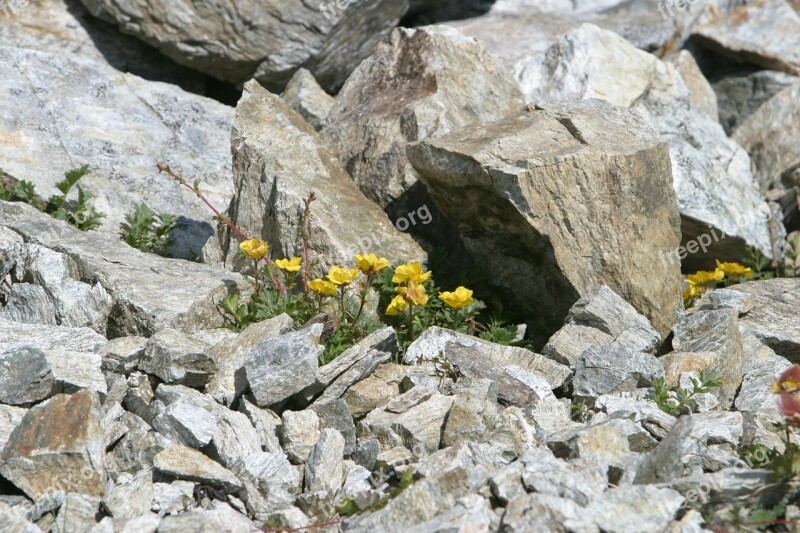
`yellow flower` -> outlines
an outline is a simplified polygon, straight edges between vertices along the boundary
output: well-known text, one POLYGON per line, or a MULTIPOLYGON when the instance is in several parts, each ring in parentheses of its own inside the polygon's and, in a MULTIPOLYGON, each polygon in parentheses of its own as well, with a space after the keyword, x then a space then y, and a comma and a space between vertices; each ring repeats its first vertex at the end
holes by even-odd
POLYGON ((721 262, 716 259, 717 269, 723 271, 725 275, 733 277, 743 277, 748 279, 752 279, 752 273, 751 268, 745 267, 739 263, 731 262, 721 262))
POLYGON ((347 285, 351 283, 359 276, 360 272, 358 269, 344 269, 338 266, 333 266, 329 271, 327 275, 328 280, 337 285, 347 285))
POLYGON ((357 267, 366 274, 373 275, 389 266, 389 261, 385 258, 379 258, 373 253, 366 255, 357 255, 355 256, 357 267))
POLYGON ((240 243, 240 251, 256 261, 258 261, 264 258, 268 251, 268 243, 260 241, 259 239, 250 239, 240 243))
POLYGON ((397 295, 391 302, 387 308, 385 313, 389 316, 399 316, 407 307, 407 303, 405 299, 402 295, 397 295))
POLYGON ((410 282, 423 283, 429 279, 431 275, 430 271, 423 273, 422 265, 418 262, 413 262, 398 266, 393 275, 392 282, 397 284, 410 282))
POLYGON ((287 272, 298 272, 301 268, 302 258, 298 257, 293 257, 290 259, 279 259, 274 261, 274 263, 278 268, 287 272))
POLYGON ((473 296, 473 291, 461 286, 459 286, 454 292, 443 292, 439 293, 439 299, 445 303, 448 306, 454 309, 464 309, 474 302, 473 296))
POLYGON ((309 282, 309 288, 313 291, 319 294, 326 296, 334 296, 336 293, 338 288, 336 284, 322 279, 316 279, 309 282))
POLYGON ((701 295, 701 290, 697 287, 690 283, 686 291, 684 291, 682 296, 685 303, 687 303, 696 296, 701 295))
POLYGON ((686 281, 691 285, 702 287, 716 284, 718 282, 723 280, 725 276, 725 272, 719 268, 713 271, 699 271, 694 274, 687 276, 686 281))
POLYGON ((407 287, 401 287, 397 288, 397 292, 405 299, 407 303, 413 304, 419 306, 423 306, 427 304, 429 298, 425 291, 425 287, 413 281, 410 280, 407 287))

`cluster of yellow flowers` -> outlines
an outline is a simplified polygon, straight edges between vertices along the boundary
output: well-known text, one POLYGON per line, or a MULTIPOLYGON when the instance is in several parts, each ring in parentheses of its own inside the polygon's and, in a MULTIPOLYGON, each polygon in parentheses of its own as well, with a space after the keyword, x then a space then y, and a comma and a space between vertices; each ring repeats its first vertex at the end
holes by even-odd
POLYGON ((685 302, 689 302, 696 297, 704 293, 711 287, 715 286, 726 278, 739 278, 752 279, 752 273, 751 268, 745 267, 739 263, 729 262, 721 262, 716 259, 717 268, 712 271, 699 271, 694 274, 688 276, 685 280, 689 287, 683 292, 683 298, 685 302))
POLYGON ((357 268, 348 269, 337 266, 331 267, 325 279, 318 278, 309 282, 309 288, 316 293, 325 296, 335 296, 340 287, 343 288, 354 282, 362 272, 369 277, 373 276, 385 268, 389 267, 389 261, 385 258, 379 258, 373 253, 366 255, 356 255, 356 260, 357 268))

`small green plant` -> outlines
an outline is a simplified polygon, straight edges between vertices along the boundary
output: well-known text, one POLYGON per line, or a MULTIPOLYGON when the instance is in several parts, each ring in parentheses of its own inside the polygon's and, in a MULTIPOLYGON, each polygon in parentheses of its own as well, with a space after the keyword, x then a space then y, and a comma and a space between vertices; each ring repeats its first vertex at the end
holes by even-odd
POLYGON ((84 165, 80 167, 66 172, 65 179, 55 185, 62 194, 51 196, 50 203, 52 207, 51 214, 54 218, 65 221, 83 231, 98 229, 102 224, 101 220, 106 216, 98 211, 89 204, 94 195, 76 184, 89 173, 89 165, 84 165), (78 198, 74 201, 68 201, 68 197, 74 186, 78 190, 78 198))
POLYGON ((572 420, 576 422, 583 423, 588 422, 592 415, 592 412, 587 404, 583 401, 573 401, 570 405, 570 415, 572 420))
POLYGON ((141 203, 134 206, 134 211, 126 215, 125 222, 121 226, 121 237, 129 245, 146 253, 153 253, 164 256, 172 240, 170 235, 176 226, 175 216, 163 213, 156 213, 145 204, 141 203))
POLYGON ((680 387, 669 387, 663 378, 656 378, 653 382, 653 392, 650 397, 658 406, 661 410, 673 416, 678 416, 691 413, 696 409, 696 401, 694 398, 696 395, 710 392, 712 389, 721 387, 721 381, 713 375, 708 374, 704 371, 700 371, 699 375, 699 379, 691 378, 692 389, 688 390, 680 387))
POLYGON ((780 264, 779 271, 780 275, 784 277, 797 277, 800 273, 800 264, 798 264, 798 258, 800 255, 800 231, 792 237, 787 239, 784 251, 785 261, 780 264))
POLYGON ((743 261, 743 263, 752 269, 752 279, 756 280, 771 279, 775 277, 775 273, 772 262, 758 247, 752 246, 747 246, 747 256, 743 261))

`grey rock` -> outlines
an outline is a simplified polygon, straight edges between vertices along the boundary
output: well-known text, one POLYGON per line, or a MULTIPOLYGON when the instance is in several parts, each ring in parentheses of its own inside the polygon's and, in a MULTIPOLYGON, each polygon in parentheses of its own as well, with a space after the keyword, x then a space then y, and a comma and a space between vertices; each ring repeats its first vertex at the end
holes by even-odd
MULTIPOLYGON (((519 109, 522 103, 522 95, 512 75, 475 40, 448 26, 430 26, 415 29, 397 28, 377 46, 373 54, 354 71, 340 92, 322 135, 351 174, 353 179, 367 196, 389 211, 394 221, 419 207, 409 196, 418 178, 416 171, 408 164, 405 147, 407 143, 430 137, 439 137, 449 132, 468 125, 497 120, 519 109)), ((374 232, 369 239, 378 245, 383 239, 374 232)))
POLYGON ((480 380, 460 388, 457 392, 452 407, 449 412, 442 436, 442 446, 449 447, 463 441, 484 442, 490 436, 490 432, 495 426, 500 409, 497 403, 498 391, 498 385, 494 382, 487 380, 480 380))
POLYGON ((320 438, 320 423, 318 415, 312 410, 305 411, 283 411, 282 416, 281 439, 285 451, 290 460, 296 464, 302 464, 307 460, 312 448, 320 438))
POLYGON ((717 97, 718 106, 721 123, 729 135, 735 131, 737 127, 769 100, 784 89, 800 81, 800 77, 781 72, 769 70, 760 70, 753 72, 748 70, 738 74, 731 74, 713 82, 712 85, 717 97))
POLYGON ((95 526, 97 522, 96 517, 99 511, 101 499, 97 497, 92 497, 80 494, 65 493, 64 497, 64 501, 55 518, 55 520, 50 531, 53 533, 66 533, 76 531, 85 531, 95 526))
POLYGON ((563 35, 539 58, 531 62, 522 85, 537 102, 542 99, 573 100, 596 98, 637 110, 669 146, 672 179, 682 220, 682 249, 674 248, 656 257, 662 262, 676 265, 681 262, 685 269, 699 269, 712 266, 714 258, 736 261, 746 254, 745 244, 756 246, 766 255, 772 256, 770 241, 770 211, 753 178, 747 153, 736 142, 729 139, 716 121, 692 105, 687 87, 674 66, 636 48, 617 35, 590 24, 586 24, 563 35))
POLYGON ((194 503, 193 493, 195 484, 188 481, 174 481, 170 483, 163 483, 157 482, 153 484, 152 509, 155 512, 166 515, 171 514, 176 514, 185 510, 194 503))
POLYGON ((209 353, 211 348, 205 343, 174 329, 165 329, 156 333, 149 339, 146 350, 138 367, 143 371, 157 376, 166 383, 175 384, 180 384, 192 387, 202 387, 206 385, 217 370, 216 363, 209 353))
MULTIPOLYGON (((355 253, 373 252, 396 262, 424 258, 424 253, 413 240, 395 229, 386 215, 360 192, 333 154, 309 124, 279 97, 265 90, 255 82, 248 82, 236 110, 232 135, 233 168, 235 191, 230 210, 231 219, 248 235, 258 237, 269 242, 273 258, 303 256, 300 229, 304 201, 314 191, 316 199, 312 206, 313 216, 309 222, 309 245, 312 256, 320 260, 313 267, 314 274, 320 274, 335 264, 350 264, 355 253), (363 243, 366 230, 382 235, 375 243, 363 243), (346 215, 340 208, 348 205, 346 215), (281 173, 275 173, 274 168, 281 168, 281 173)), ((227 230, 221 242, 228 266, 250 268, 250 263, 241 259, 238 247, 239 237, 227 230)))
MULTIPOLYGON (((593 523, 603 531, 611 533, 634 533, 640 531, 662 531, 672 522, 685 500, 679 493, 670 489, 650 486, 625 486, 610 489, 588 506, 583 513, 582 519, 593 523)), ((570 522, 564 524, 569 528, 570 522)))
POLYGON ((581 521, 586 509, 572 500, 547 494, 532 493, 528 494, 523 493, 510 500, 502 517, 502 531, 510 533, 523 533, 529 531, 566 531, 564 524, 570 521, 574 524, 579 524, 575 530, 588 531, 597 531, 581 521))
POLYGON ((459 229, 466 247, 480 267, 491 273, 492 284, 522 313, 538 335, 549 336, 561 326, 569 309, 580 297, 605 283, 650 320, 656 330, 663 334, 673 325, 676 300, 678 265, 651 259, 675 251, 679 240, 677 205, 674 199, 668 151, 638 114, 598 102, 549 105, 546 110, 533 109, 492 124, 471 127, 409 146, 407 154, 442 211, 459 229), (606 180, 612 160, 628 169, 611 181, 606 180), (659 237, 643 240, 624 231, 633 226, 659 237), (546 299, 554 305, 546 315, 537 311, 535 303, 546 299), (597 223, 613 229, 602 238, 590 233, 597 223), (606 196, 612 188, 619 209, 610 209, 606 196), (539 134, 544 128, 552 132, 546 143, 539 134), (592 263, 592 258, 605 257, 603 265, 592 263), (499 271, 495 266, 498 261, 509 264, 499 271), (522 183, 538 183, 534 190, 522 183), (582 172, 573 173, 576 164, 582 172), (507 251, 516 250, 512 258, 507 251))
POLYGON ((676 491, 686 498, 687 504, 695 508, 700 508, 709 501, 740 502, 744 504, 753 493, 765 484, 768 476, 764 470, 752 470, 743 463, 741 467, 723 469, 717 472, 700 474, 672 480, 666 485, 671 489, 676 491))
POLYGON ((35 500, 47 493, 56 490, 67 490, 89 496, 104 496, 106 473, 103 461, 104 449, 100 404, 95 394, 90 391, 83 391, 72 395, 58 395, 30 409, 12 433, 0 455, 0 474, 35 500))
POLYGON ((312 449, 305 467, 305 491, 325 491, 332 494, 341 487, 343 480, 343 458, 345 442, 344 437, 334 429, 327 428, 321 430, 319 439, 312 449))
POLYGON ((379 440, 372 438, 367 438, 365 439, 359 439, 355 450, 351 455, 352 460, 356 462, 357 465, 361 466, 370 471, 374 469, 378 457, 381 452, 381 446, 379 440))
POLYGON ((224 466, 232 470, 238 462, 245 461, 247 457, 262 452, 260 435, 245 414, 227 409, 219 406, 215 411, 216 417, 216 426, 208 452, 214 458, 224 466))
POLYGON ((752 300, 749 294, 733 289, 717 289, 709 292, 708 297, 714 309, 720 309, 727 308, 734 309, 741 315, 747 314, 752 308, 752 300))
POLYGON ((753 310, 739 320, 741 326, 754 334, 757 339, 770 348, 777 354, 794 362, 800 361, 800 327, 791 310, 797 308, 800 291, 800 280, 789 278, 751 282, 737 285, 735 289, 750 294, 753 301, 753 310))
POLYGON ((645 459, 639 467, 636 476, 635 483, 640 485, 664 482, 701 472, 704 465, 702 460, 707 453, 705 444, 694 437, 695 425, 695 415, 679 417, 669 433, 645 459))
POLYGON ((655 378, 664 377, 664 369, 655 356, 625 348, 613 347, 600 347, 589 349, 583 353, 577 361, 573 386, 575 399, 595 400, 602 395, 613 393, 630 392, 637 388, 650 386, 655 378))
POLYGON ((315 400, 315 405, 322 405, 333 402, 342 397, 351 386, 371 375, 380 365, 385 363, 400 350, 394 328, 388 327, 372 333, 344 352, 330 363, 320 367, 317 381, 308 392, 324 389, 323 393, 315 400))
POLYGON ((608 286, 604 285, 580 298, 571 308, 565 320, 565 324, 548 342, 542 350, 544 354, 563 364, 573 366, 585 349, 595 346, 618 346, 645 352, 652 352, 662 338, 645 317, 641 315, 629 304, 615 293, 608 286))
POLYGON ((152 419, 152 426, 162 435, 187 446, 198 449, 209 444, 217 428, 217 418, 206 410, 187 399, 182 398, 169 405, 159 414, 152 419))
POLYGON ((21 236, 15 232, 7 228, 0 226, 0 277, 5 279, 8 274, 13 272, 17 279, 23 279, 27 257, 27 247, 21 236))
POLYGON ((20 423, 27 412, 27 409, 13 406, 0 404, 0 452, 4 448, 14 430, 20 423))
POLYGON ((774 417, 779 411, 780 398, 770 391, 771 384, 784 372, 792 366, 791 362, 780 356, 757 340, 751 334, 743 337, 745 349, 750 354, 743 367, 743 380, 735 402, 736 410, 746 413, 763 413, 774 417))
POLYGON ((585 506, 602 494, 607 485, 607 480, 602 472, 598 472, 591 469, 584 469, 586 465, 582 465, 577 463, 571 464, 555 457, 546 449, 534 449, 525 453, 519 460, 526 466, 521 475, 522 483, 528 491, 568 498, 580 505, 585 506))
POLYGON ((154 414, 150 408, 150 404, 154 397, 154 393, 147 375, 135 371, 128 379, 128 390, 122 403, 126 409, 140 417, 146 422, 150 423, 152 421, 154 414))
POLYGON ((106 512, 114 518, 114 523, 117 528, 125 527, 129 521, 149 513, 152 507, 154 499, 154 484, 152 478, 152 471, 146 470, 134 476, 126 476, 124 480, 113 485, 103 501, 103 506, 106 512))
POLYGON ((267 452, 273 453, 282 451, 279 439, 279 428, 281 424, 281 418, 273 412, 266 409, 261 409, 250 402, 245 398, 241 398, 239 406, 239 410, 245 414, 248 418, 258 434, 263 449, 267 452))
POLYGON ((174 445, 156 454, 153 461, 154 468, 162 474, 174 478, 206 484, 228 491, 234 491, 243 487, 241 483, 234 474, 198 451, 181 445, 174 445))
POLYGON ((258 482, 260 487, 262 487, 265 493, 277 486, 287 490, 292 489, 297 487, 299 483, 297 476, 286 456, 281 452, 273 453, 259 452, 248 457, 245 461, 245 468, 258 482))
POLYGON ((147 346, 147 340, 143 337, 132 336, 128 337, 122 337, 110 340, 103 351, 103 358, 102 369, 106 371, 115 372, 128 375, 136 369, 143 354, 147 346))
POLYGON ((641 425, 655 437, 661 440, 665 437, 675 422, 676 418, 661 410, 655 402, 630 398, 612 396, 600 396, 595 402, 595 408, 600 409, 611 417, 626 419, 641 425))
POLYGON ((674 65, 681 77, 687 87, 689 100, 693 106, 707 115, 715 121, 719 121, 719 114, 717 104, 717 96, 710 84, 703 74, 693 56, 688 50, 681 50, 674 56, 670 58, 670 62, 674 65))
POLYGON ((404 358, 406 363, 424 363, 438 356, 458 366, 464 376, 476 379, 487 379, 499 382, 500 398, 508 403, 525 406, 547 394, 541 390, 541 379, 552 389, 560 387, 564 384, 570 374, 569 368, 523 348, 499 345, 478 338, 437 327, 431 327, 420 335, 416 341, 407 349, 404 358))
POLYGON ((347 457, 355 451, 357 441, 356 436, 356 430, 352 415, 345 401, 341 399, 334 402, 320 405, 313 405, 309 408, 316 412, 319 417, 321 429, 330 428, 339 432, 345 440, 344 453, 347 457))
POLYGON ((234 338, 221 341, 211 349, 211 355, 217 364, 217 370, 206 388, 206 393, 210 395, 217 401, 226 405, 232 405, 236 397, 240 396, 248 387, 244 369, 246 360, 245 355, 263 341, 273 338, 291 331, 293 324, 292 318, 285 313, 273 318, 252 324, 234 338))
POLYGON ((5 503, 0 502, 0 519, 8 533, 39 533, 42 531, 38 527, 31 523, 18 513, 11 507, 5 503))
POLYGON ((318 131, 323 127, 336 100, 321 88, 312 74, 304 68, 300 68, 292 77, 287 84, 282 96, 288 105, 299 114, 312 126, 318 131))
POLYGON ((474 494, 458 499, 452 509, 429 521, 409 529, 409 533, 443 533, 447 531, 468 531, 472 530, 483 531, 491 531, 495 521, 495 517, 490 504, 486 499, 478 495, 474 494))
MULTIPOLYGON (((119 226, 136 202, 146 202, 153 210, 183 216, 210 231, 210 214, 202 203, 184 191, 168 177, 155 172, 155 163, 170 161, 174 168, 190 182, 200 178, 212 203, 222 205, 230 199, 233 189, 230 180, 230 158, 227 145, 233 110, 211 99, 190 94, 173 85, 152 82, 118 71, 101 60, 55 51, 38 51, 3 46, 0 52, 2 64, 10 66, 1 89, 9 95, 9 107, 0 116, 0 131, 4 131, 4 170, 18 179, 32 181, 43 198, 58 193, 54 185, 63 179, 64 172, 85 163, 90 165, 91 174, 81 180, 81 186, 94 194, 93 205, 106 216, 100 230, 118 239, 119 226), (32 83, 46 91, 47 99, 16 90, 32 83), (132 132, 124 136, 108 136, 109 124, 132 132), (21 130, 19 124, 50 123, 46 129, 32 127, 21 130), (25 77, 13 65, 25 65, 25 77), (63 109, 64 113, 53 115, 54 108, 63 109), (68 77, 70 84, 61 83, 68 77)), ((203 241, 190 244, 199 253, 203 241)))
POLYGON ((121 419, 128 427, 127 432, 106 456, 106 464, 109 475, 112 479, 117 479, 124 474, 135 474, 153 467, 154 457, 160 452, 175 443, 156 432, 142 419, 130 413, 124 413, 121 419))
MULTIPOLYGON (((754 167, 754 174, 763 191, 800 186, 800 151, 795 144, 787 141, 787 137, 793 137, 800 129, 800 106, 796 103, 800 97, 800 81, 781 91, 766 102, 741 123, 733 134, 733 138, 747 150, 751 157, 754 167)), ((800 14, 797 18, 798 29, 800 29, 800 14)), ((798 57, 798 72, 800 75, 800 57, 798 57)))
POLYGON ((797 49, 800 42, 800 16, 786 0, 770 0, 762 2, 740 6, 714 21, 694 28, 692 40, 698 44, 714 51, 770 69, 783 71, 793 74, 800 74, 800 54, 797 49))
POLYGON ((97 280, 113 298, 114 310, 109 317, 108 335, 115 337, 130 335, 149 336, 162 329, 169 328, 186 330, 203 329, 221 324, 222 320, 215 305, 216 301, 229 292, 245 286, 241 278, 223 270, 185 261, 170 260, 135 250, 120 242, 118 237, 91 232, 82 232, 50 217, 25 204, 0 202, 0 219, 5 226, 24 236, 26 240, 51 249, 55 249, 74 260, 83 274, 97 280))
POLYGON ((525 464, 521 461, 516 461, 499 469, 489 480, 489 485, 493 495, 502 505, 507 507, 510 501, 521 495, 525 495, 526 491, 521 479, 522 474, 525 469, 525 464))
POLYGON ((7 320, 0 317, 0 336, 8 345, 15 344, 25 344, 32 345, 46 353, 58 350, 87 353, 100 353, 108 342, 105 338, 89 328, 75 328, 34 324, 23 324, 7 320))
POLYGON ((255 527, 249 519, 223 502, 213 501, 208 510, 196 509, 182 514, 164 517, 158 525, 158 531, 165 533, 180 533, 188 531, 200 533, 212 533, 218 531, 228 531, 232 533, 251 533, 255 527))
POLYGON ((360 418, 375 409, 384 406, 393 398, 401 394, 401 383, 408 375, 408 366, 389 363, 379 366, 372 375, 350 387, 343 397, 349 408, 354 418, 360 418))
POLYGON ((315 324, 307 328, 263 341, 245 355, 246 378, 255 399, 255 403, 261 408, 279 404, 314 383, 318 376, 319 357, 325 349, 319 343, 323 328, 322 324, 315 324))
POLYGON ((727 407, 731 405, 742 379, 743 351, 739 330, 738 313, 732 308, 684 314, 679 320, 674 329, 673 348, 678 351, 691 352, 714 352, 720 356, 718 363, 711 369, 722 382, 722 386, 715 392, 723 405, 727 407))
POLYGON ((57 325, 56 311, 46 292, 41 286, 24 283, 14 283, 11 288, 11 293, 5 306, 0 312, 0 316, 9 320, 25 323, 57 325))
POLYGON ((0 348, 0 402, 4 404, 19 405, 30 404, 49 397, 52 393, 56 385, 51 367, 44 352, 32 345, 18 344, 0 348))

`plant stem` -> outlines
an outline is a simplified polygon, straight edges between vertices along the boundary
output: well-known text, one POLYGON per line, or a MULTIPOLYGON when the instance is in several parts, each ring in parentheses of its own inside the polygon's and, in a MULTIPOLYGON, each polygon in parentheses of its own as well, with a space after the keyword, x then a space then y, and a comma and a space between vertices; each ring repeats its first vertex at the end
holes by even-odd
POLYGON ((367 273, 367 280, 365 285, 361 292, 361 297, 360 306, 357 314, 354 320, 353 325, 357 324, 357 323, 360 318, 365 307, 366 299, 370 286, 370 282, 373 276, 367 273))
POLYGON ((409 302, 409 311, 408 315, 409 319, 408 329, 409 335, 409 342, 413 342, 414 338, 413 329, 413 304, 409 302))
POLYGON ((258 261, 254 259, 253 262, 254 262, 254 266, 255 290, 256 296, 260 291, 260 283, 259 278, 260 274, 258 266, 258 261))

